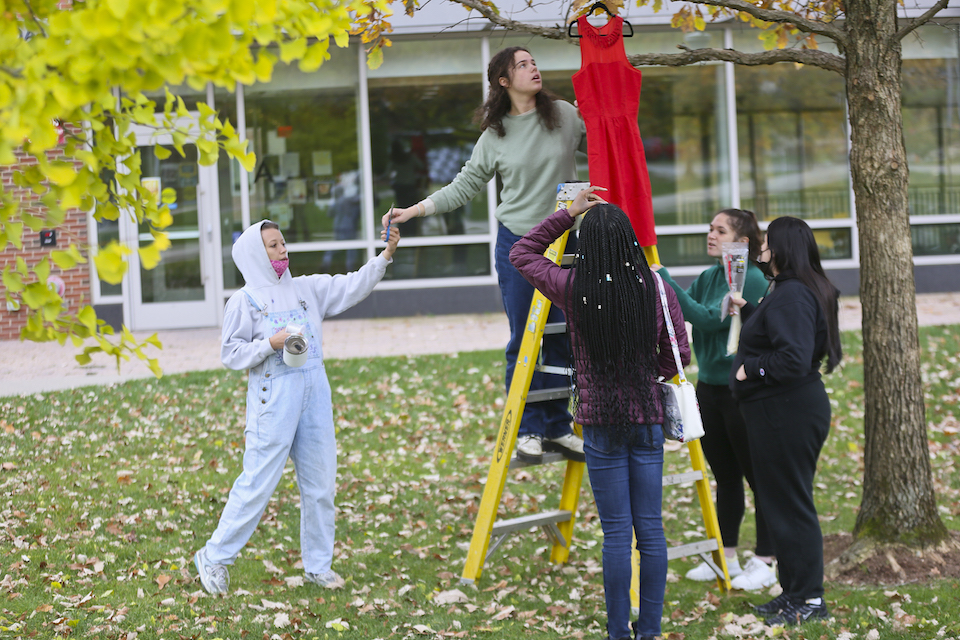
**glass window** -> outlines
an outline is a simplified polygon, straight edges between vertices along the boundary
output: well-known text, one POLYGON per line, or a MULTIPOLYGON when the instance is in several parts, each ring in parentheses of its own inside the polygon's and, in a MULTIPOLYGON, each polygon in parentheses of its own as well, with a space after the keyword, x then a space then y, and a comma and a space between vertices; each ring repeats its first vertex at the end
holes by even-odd
MULTIPOLYGON (((902 66, 904 135, 909 171, 909 203, 911 215, 960 214, 960 123, 957 87, 960 82, 955 28, 929 27, 915 38, 910 37, 904 47, 905 59, 902 66)), ((915 250, 918 236, 914 234, 915 250)))
POLYGON ((843 81, 837 74, 813 67, 780 64, 764 67, 736 68, 737 117, 741 195, 742 207, 755 211, 761 221, 786 215, 809 219, 849 218, 851 214, 849 191, 843 81))
POLYGON ((915 225, 911 227, 911 233, 914 256, 932 255, 960 254, 960 224, 945 224, 943 225, 915 225))
MULTIPOLYGON (((391 47, 382 66, 369 74, 369 90, 372 161, 374 180, 374 223, 379 229, 381 216, 391 206, 410 207, 451 182, 471 155, 480 132, 478 125, 473 122, 473 113, 482 100, 480 44, 478 40, 443 40, 427 42, 400 42, 391 47)), ((415 218, 401 225, 402 237, 484 234, 490 233, 487 193, 484 188, 472 200, 456 210, 427 218, 415 218)))
MULTIPOLYGON (((245 172, 237 161, 221 150, 218 160, 217 168, 218 178, 220 226, 222 255, 223 287, 228 290, 242 287, 244 282, 232 258, 232 246, 243 230, 241 200, 241 182, 245 177, 250 185, 254 174, 245 172)), ((237 127, 236 94, 217 89, 215 96, 215 107, 222 121, 237 127)))
MULTIPOLYGON (((489 244, 425 246, 417 247, 401 246, 394 256, 394 261, 384 276, 384 280, 404 280, 428 278, 445 278, 489 275, 491 271, 489 244)), ((290 252, 291 271, 295 274, 349 272, 361 267, 366 258, 364 249, 348 249, 334 251, 312 252, 290 252)))
MULTIPOLYGON (((245 105, 248 140, 258 157, 250 189, 251 222, 267 219, 277 222, 289 244, 313 241, 355 240, 364 238, 361 215, 363 183, 359 159, 359 125, 357 111, 358 73, 356 51, 331 48, 332 57, 315 73, 305 74, 294 66, 278 64, 271 82, 245 88, 245 105)), ((233 184, 240 176, 234 175, 233 184)))

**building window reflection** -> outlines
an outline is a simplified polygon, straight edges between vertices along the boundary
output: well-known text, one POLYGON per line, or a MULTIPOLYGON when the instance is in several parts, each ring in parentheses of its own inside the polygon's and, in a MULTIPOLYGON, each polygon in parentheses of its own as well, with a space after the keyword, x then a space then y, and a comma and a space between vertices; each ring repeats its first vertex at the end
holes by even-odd
POLYGON ((786 215, 808 219, 849 218, 851 214, 843 81, 837 74, 808 66, 798 67, 791 64, 780 64, 766 67, 736 69, 737 120, 740 174, 741 206, 756 212, 760 220, 769 220, 786 215))

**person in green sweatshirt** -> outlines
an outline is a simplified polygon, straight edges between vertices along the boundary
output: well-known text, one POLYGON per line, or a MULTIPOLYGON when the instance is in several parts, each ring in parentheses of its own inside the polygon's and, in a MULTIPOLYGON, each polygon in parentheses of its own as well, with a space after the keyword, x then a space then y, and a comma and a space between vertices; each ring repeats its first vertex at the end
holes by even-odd
MULTIPOLYGON (((754 590, 772 585, 777 579, 771 565, 773 561, 773 547, 761 508, 756 508, 757 545, 754 556, 741 568, 737 554, 739 531, 745 510, 744 478, 754 488, 753 473, 744 419, 728 385, 728 380, 734 356, 726 353, 731 318, 721 313, 721 303, 729 291, 723 267, 719 260, 722 256, 722 245, 726 242, 749 242, 749 256, 743 298, 755 304, 764 295, 768 285, 763 274, 755 264, 763 239, 754 212, 737 209, 725 209, 715 215, 707 237, 707 254, 719 261, 700 274, 687 290, 680 287, 663 267, 659 267, 660 276, 676 291, 685 319, 693 326, 693 346, 699 368, 697 392, 705 433, 701 441, 704 454, 714 474, 717 485, 717 512, 731 586, 738 589, 754 590)), ((688 579, 706 581, 716 579, 715 574, 705 562, 686 573, 688 579)))
MULTIPOLYGON (((495 175, 500 177, 502 187, 496 213, 498 228, 495 262, 503 305, 510 325, 510 339, 506 349, 506 387, 509 391, 534 290, 509 261, 512 245, 555 211, 557 185, 577 178, 575 155, 577 149, 585 150, 586 128, 576 108, 545 90, 536 63, 528 50, 520 47, 509 47, 497 53, 488 64, 489 94, 477 114, 482 132, 470 158, 452 182, 421 201, 402 208, 394 208, 382 217, 383 225, 403 223, 414 218, 452 211, 477 195, 495 175)), ((582 440, 572 432, 572 419, 567 398, 526 405, 518 428, 517 457, 527 462, 540 463, 544 451, 556 451, 573 460, 584 461, 582 440)), ((541 350, 544 364, 565 368, 570 361, 569 340, 565 335, 544 336, 541 350)), ((535 372, 530 390, 569 386, 567 377, 535 372)), ((548 322, 564 322, 563 314, 558 307, 552 306, 548 322)), ((576 251, 575 238, 568 239, 567 252, 576 251)))

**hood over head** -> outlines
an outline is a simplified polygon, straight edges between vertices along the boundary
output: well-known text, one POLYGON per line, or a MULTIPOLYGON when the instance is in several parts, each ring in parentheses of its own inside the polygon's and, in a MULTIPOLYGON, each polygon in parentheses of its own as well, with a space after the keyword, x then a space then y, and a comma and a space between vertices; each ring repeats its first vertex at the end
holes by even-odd
POLYGON ((278 278, 268 256, 261 234, 261 227, 267 219, 253 224, 244 231, 232 247, 232 255, 234 262, 240 271, 247 286, 258 288, 277 284, 287 278, 291 278, 289 267, 282 277, 278 278))

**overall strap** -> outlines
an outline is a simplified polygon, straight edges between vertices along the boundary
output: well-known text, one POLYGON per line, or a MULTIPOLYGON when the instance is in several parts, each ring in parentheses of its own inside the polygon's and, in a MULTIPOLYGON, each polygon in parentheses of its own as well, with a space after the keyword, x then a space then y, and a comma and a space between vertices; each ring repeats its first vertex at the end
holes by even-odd
POLYGON ((247 297, 254 308, 262 315, 266 316, 267 314, 266 310, 267 306, 266 303, 260 303, 247 287, 243 287, 242 290, 247 297))
POLYGON ((686 382, 673 323, 668 304, 662 279, 657 273, 654 273, 655 279, 657 280, 660 298, 663 309, 663 314, 671 344, 672 349, 676 363, 679 379, 681 384, 686 382))

